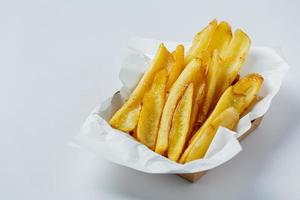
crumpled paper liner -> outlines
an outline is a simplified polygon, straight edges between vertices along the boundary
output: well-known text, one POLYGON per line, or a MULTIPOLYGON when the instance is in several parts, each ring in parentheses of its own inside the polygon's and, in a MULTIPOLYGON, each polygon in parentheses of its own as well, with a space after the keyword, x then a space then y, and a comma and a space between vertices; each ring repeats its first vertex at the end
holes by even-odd
MULTIPOLYGON (((237 138, 247 131, 251 126, 251 121, 265 114, 269 107, 273 98, 278 92, 284 77, 289 67, 287 63, 277 54, 275 50, 269 47, 252 47, 246 62, 242 69, 240 75, 243 76, 249 73, 254 72, 261 74, 264 78, 263 86, 259 94, 262 98, 247 115, 240 119, 236 132, 234 132, 222 127, 219 128, 205 156, 203 159, 196 160, 183 165, 172 161, 152 151, 142 144, 138 142, 129 135, 111 127, 108 122, 111 117, 117 109, 121 107, 124 101, 130 93, 130 89, 134 88, 143 73, 147 68, 161 41, 141 38, 136 38, 129 41, 125 57, 119 77, 123 84, 121 90, 110 97, 93 110, 86 120, 80 132, 75 139, 75 143, 96 153, 115 163, 148 173, 166 173, 170 174, 175 173, 191 173, 203 171, 214 168, 224 163, 232 158, 240 152, 242 148, 237 138)), ((170 49, 175 49, 177 43, 173 42, 163 42, 170 49)), ((189 43, 184 43, 186 48, 190 46, 189 43)))

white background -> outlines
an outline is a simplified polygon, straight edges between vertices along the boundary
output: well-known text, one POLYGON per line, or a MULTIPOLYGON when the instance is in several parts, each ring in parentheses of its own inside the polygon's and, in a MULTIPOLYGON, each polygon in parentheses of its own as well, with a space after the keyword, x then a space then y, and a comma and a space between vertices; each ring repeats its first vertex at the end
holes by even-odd
POLYGON ((13 1, 0 2, 0 147, 0 200, 39 199, 169 199, 300 199, 300 122, 299 118, 300 102, 300 60, 300 25, 299 3, 295 1, 211 1, 109 1, 105 2, 97 1, 45 0, 13 1), (243 151, 231 161, 206 174, 199 182, 192 184, 174 175, 156 175, 146 174, 113 164, 88 152, 69 147, 68 143, 78 132, 85 118, 94 107, 117 90, 121 84, 118 77, 123 50, 126 42, 130 37, 137 36, 177 41, 187 41, 213 18, 229 21, 234 28, 241 27, 251 36, 254 45, 264 45, 280 47, 285 58, 292 66, 278 95, 275 99, 260 128, 242 143, 243 151))

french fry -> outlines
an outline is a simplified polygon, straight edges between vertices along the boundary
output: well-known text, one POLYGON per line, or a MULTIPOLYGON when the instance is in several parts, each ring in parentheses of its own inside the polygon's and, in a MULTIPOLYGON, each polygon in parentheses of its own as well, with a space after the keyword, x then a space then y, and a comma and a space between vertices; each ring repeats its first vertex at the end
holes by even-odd
POLYGON ((110 123, 112 127, 116 128, 125 132, 130 132, 136 127, 138 119, 140 109, 140 105, 143 99, 144 95, 151 85, 156 72, 166 67, 167 63, 170 53, 163 44, 161 44, 155 57, 149 69, 145 73, 140 81, 132 93, 129 98, 121 108, 114 114, 109 123, 110 123))
POLYGON ((138 121, 141 108, 141 106, 142 105, 138 104, 134 107, 132 106, 124 119, 122 119, 122 124, 126 125, 126 127, 120 125, 120 127, 118 127, 118 129, 129 133, 130 131, 134 130, 138 121))
POLYGON ((208 72, 206 78, 206 86, 204 101, 200 109, 200 111, 198 117, 198 123, 202 124, 205 120, 207 115, 210 110, 216 87, 220 72, 221 59, 219 56, 218 50, 216 49, 213 53, 213 57, 208 67, 208 72))
POLYGON ((230 107, 226 109, 221 113, 220 113, 212 123, 204 129, 202 129, 202 133, 194 145, 186 159, 185 162, 188 162, 199 158, 203 158, 209 146, 212 141, 215 134, 220 126, 233 130, 236 126, 239 120, 239 114, 237 110, 233 107, 230 107))
POLYGON ((207 27, 206 27, 195 36, 191 46, 185 58, 185 66, 195 58, 199 57, 200 54, 204 51, 208 49, 210 42, 213 37, 218 25, 216 20, 211 21, 207 27))
POLYGON ((191 137, 195 127, 195 124, 197 117, 199 109, 203 102, 205 93, 205 87, 206 85, 204 81, 200 86, 197 92, 196 97, 193 101, 192 112, 190 122, 189 131, 187 136, 187 140, 185 141, 189 141, 190 137, 191 137))
POLYGON ((199 56, 200 61, 201 60, 203 68, 205 69, 205 72, 204 81, 200 82, 201 83, 197 85, 196 83, 194 86, 194 93, 192 111, 190 123, 190 129, 188 133, 187 140, 188 142, 194 131, 199 125, 201 124, 197 123, 197 118, 201 107, 204 100, 205 94, 206 85, 205 80, 207 75, 208 69, 209 64, 210 66, 211 59, 211 55, 209 51, 205 50, 204 52, 203 50, 199 56))
MULTIPOLYGON (((233 107, 239 114, 243 113, 249 106, 256 97, 263 82, 263 78, 257 74, 250 74, 240 79, 235 85, 229 87, 224 93, 217 104, 213 111, 209 117, 198 131, 194 135, 191 140, 187 148, 184 152, 179 161, 181 163, 185 163, 196 159, 203 158, 198 156, 202 155, 198 149, 201 144, 205 144, 210 143, 210 138, 208 133, 211 133, 210 127, 220 114, 229 107, 233 107), (206 135, 208 136, 203 136, 203 134, 206 135)), ((201 152, 206 152, 209 145, 202 148, 201 152)))
POLYGON ((228 89, 223 93, 222 97, 219 101, 213 112, 211 114, 200 128, 192 137, 189 141, 188 146, 182 155, 179 161, 180 163, 184 163, 187 157, 189 152, 193 145, 195 141, 199 136, 200 135, 199 131, 212 122, 214 118, 222 112, 227 108, 231 106, 231 102, 227 99, 230 99, 232 95, 231 96, 232 91, 231 93, 232 87, 230 90, 228 89), (225 100, 222 100, 223 99, 225 100))
POLYGON ((175 62, 175 56, 174 58, 173 54, 169 53, 171 54, 168 56, 166 67, 168 74, 170 74, 172 70, 173 66, 175 62))
POLYGON ((247 109, 242 112, 240 116, 242 117, 248 114, 254 107, 254 106, 263 98, 258 96, 254 99, 253 100, 247 108, 247 109))
POLYGON ((172 125, 169 136, 168 158, 174 161, 177 161, 182 152, 186 139, 189 129, 190 119, 191 115, 191 111, 193 103, 193 83, 190 83, 180 100, 175 110, 172 121, 172 125))
POLYGON ((231 27, 227 22, 223 21, 219 23, 209 45, 208 50, 209 52, 213 52, 216 48, 218 50, 219 54, 222 57, 228 46, 232 38, 232 34, 231 27))
POLYGON ((160 124, 155 151, 156 152, 162 155, 165 153, 168 148, 168 139, 172 121, 173 115, 174 112, 179 99, 183 95, 185 87, 190 83, 199 84, 199 81, 204 81, 204 79, 205 69, 201 66, 201 62, 199 59, 195 59, 189 63, 184 69, 180 75, 171 88, 166 102, 163 111, 161 119, 160 124))
POLYGON ((223 63, 222 63, 220 79, 218 82, 216 94, 214 98, 215 99, 214 106, 222 94, 232 83, 236 78, 240 70, 242 65, 244 64, 246 57, 248 54, 250 48, 251 42, 250 38, 248 37, 246 33, 239 29, 237 29, 234 34, 232 39, 227 48, 222 55, 223 63))
POLYGON ((197 119, 198 114, 204 99, 206 85, 205 80, 207 74, 208 68, 209 64, 210 66, 211 59, 211 55, 209 51, 205 50, 204 52, 203 50, 199 56, 200 61, 201 60, 203 68, 205 69, 205 72, 204 81, 201 81, 200 84, 195 84, 194 87, 194 95, 193 100, 192 113, 190 123, 190 130, 188 134, 188 139, 192 133, 195 126, 195 123, 197 119))
POLYGON ((258 74, 253 73, 241 78, 234 86, 233 84, 232 91, 234 96, 233 101, 233 106, 240 112, 238 113, 242 113, 247 110, 247 108, 252 105, 251 104, 254 100, 258 98, 257 95, 261 87, 263 82, 263 78, 262 76, 258 74))
POLYGON ((178 45, 176 48, 176 49, 172 54, 174 58, 173 66, 172 66, 170 70, 168 79, 167 84, 167 91, 169 91, 171 87, 178 77, 182 71, 184 67, 184 49, 183 45, 178 45))
POLYGON ((164 69, 157 73, 154 79, 151 89, 146 93, 144 97, 142 106, 137 127, 137 139, 154 151, 158 131, 161 114, 164 106, 166 93, 166 85, 168 74, 167 69, 164 69))

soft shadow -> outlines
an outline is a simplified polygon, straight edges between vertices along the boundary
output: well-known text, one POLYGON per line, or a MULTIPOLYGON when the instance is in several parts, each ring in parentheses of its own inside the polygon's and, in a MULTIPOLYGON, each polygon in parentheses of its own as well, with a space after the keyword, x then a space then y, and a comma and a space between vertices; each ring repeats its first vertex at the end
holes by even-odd
MULTIPOLYGON (((204 175, 198 182, 193 184, 175 175, 170 175, 148 174, 113 164, 111 164, 108 171, 111 175, 105 186, 105 190, 139 199, 206 199, 204 198, 213 199, 217 198, 228 199, 245 199, 247 189, 256 184, 254 178, 257 174, 265 162, 268 162, 268 155, 271 154, 273 149, 278 147, 284 143, 287 133, 291 138, 294 134, 289 134, 288 130, 292 129, 296 124, 300 122, 299 118, 291 118, 292 113, 300 110, 298 103, 300 99, 296 99, 292 92, 285 91, 279 93, 272 103, 271 107, 265 116, 260 127, 256 130, 242 142, 243 151, 230 161, 204 175)), ((268 199, 271 194, 263 193, 264 197, 268 199)))

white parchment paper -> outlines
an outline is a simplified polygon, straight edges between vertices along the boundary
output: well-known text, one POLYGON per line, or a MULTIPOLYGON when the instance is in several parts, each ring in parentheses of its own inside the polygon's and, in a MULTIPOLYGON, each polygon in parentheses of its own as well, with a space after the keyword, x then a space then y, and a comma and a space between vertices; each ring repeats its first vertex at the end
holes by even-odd
MULTIPOLYGON (((108 121, 116 110, 121 107, 124 101, 128 96, 148 66, 158 47, 161 41, 141 38, 135 38, 129 41, 124 61, 119 76, 123 84, 121 90, 110 97, 93 110, 86 120, 80 132, 76 137, 74 141, 83 148, 86 148, 107 159, 115 163, 141 171, 151 173, 190 173, 208 170, 216 167, 231 159, 241 151, 241 145, 237 139, 250 128, 252 120, 264 115, 268 109, 273 98, 279 90, 283 79, 289 67, 287 63, 270 47, 252 47, 246 62, 241 71, 241 76, 254 72, 261 74, 264 78, 264 83, 259 95, 264 98, 257 103, 250 113, 240 119, 236 132, 220 127, 217 132, 205 156, 205 158, 193 161, 183 165, 172 161, 152 151, 142 144, 135 140, 129 135, 113 128, 109 125, 108 121)), ((173 42, 163 42, 170 50, 175 49, 177 43, 173 42)), ((189 43, 184 43, 185 47, 189 48, 189 43)))

